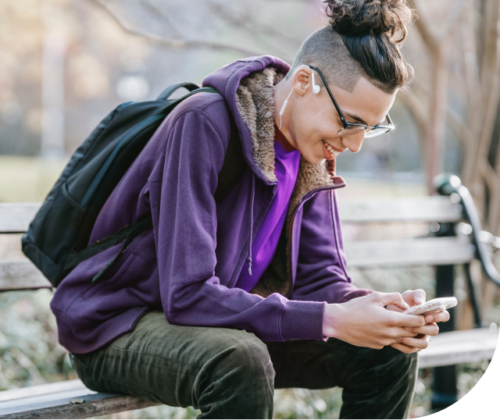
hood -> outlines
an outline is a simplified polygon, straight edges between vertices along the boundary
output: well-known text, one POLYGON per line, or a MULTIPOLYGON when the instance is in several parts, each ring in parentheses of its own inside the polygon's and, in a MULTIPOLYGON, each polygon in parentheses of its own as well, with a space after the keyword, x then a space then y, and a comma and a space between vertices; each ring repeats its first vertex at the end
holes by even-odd
POLYGON ((258 158, 270 151, 274 155, 274 146, 268 137, 274 138, 274 126, 273 118, 274 108, 273 87, 289 70, 290 66, 278 58, 270 56, 263 56, 238 60, 219 69, 206 77, 203 81, 202 86, 209 86, 218 90, 225 99, 234 120, 242 145, 243 153, 246 161, 257 177, 266 183, 276 182, 276 177, 274 173, 274 161, 271 167, 267 159, 258 158), (243 103, 243 110, 240 98, 242 91, 248 82, 245 78, 265 71, 265 77, 260 78, 261 84, 254 91, 260 91, 258 97, 254 98, 245 91, 243 103), (268 115, 262 115, 262 105, 258 102, 265 102, 266 113, 272 112, 268 115), (263 154, 259 145, 268 152, 263 154), (266 138, 262 138, 262 133, 266 133, 266 138), (256 149, 257 155, 253 154, 256 149), (270 126, 269 121, 273 122, 270 126))
MULTIPOLYGON (((285 75, 289 71, 290 67, 287 63, 276 57, 270 56, 262 56, 238 60, 219 69, 206 77, 203 81, 203 86, 210 86, 218 90, 224 97, 235 122, 241 142, 245 160, 258 179, 268 184, 277 182, 274 167, 275 156, 274 147, 275 132, 274 117, 274 87, 285 75)), ((290 201, 289 214, 291 214, 302 197, 308 192, 314 189, 327 186, 340 185, 344 183, 341 177, 335 177, 335 161, 328 161, 318 164, 311 164, 302 158, 295 188, 290 201)))

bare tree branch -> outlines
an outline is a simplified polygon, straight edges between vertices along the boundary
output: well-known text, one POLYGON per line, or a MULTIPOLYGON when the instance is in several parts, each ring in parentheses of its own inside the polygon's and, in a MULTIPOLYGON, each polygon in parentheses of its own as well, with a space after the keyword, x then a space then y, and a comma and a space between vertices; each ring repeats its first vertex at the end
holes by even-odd
POLYGON ((446 40, 443 42, 448 43, 453 36, 456 30, 459 26, 461 22, 462 12, 464 9, 465 0, 455 0, 453 4, 454 4, 453 10, 450 14, 450 18, 446 27, 443 33, 446 40))
POLYGON ((413 91, 407 90, 409 91, 399 91, 397 96, 403 103, 410 112, 414 119, 421 136, 423 136, 425 132, 427 117, 424 106, 418 98, 413 91))
POLYGON ((447 122, 448 126, 452 129, 455 134, 460 140, 463 146, 467 145, 469 142, 473 141, 473 135, 471 130, 467 126, 463 124, 460 117, 449 107, 447 107, 447 122))
POLYGON ((463 166, 463 178, 468 182, 478 186, 478 183, 471 182, 475 179, 475 172, 477 169, 486 158, 491 140, 493 129, 493 124, 497 115, 498 104, 500 97, 500 44, 499 40, 500 34, 499 26, 500 20, 500 6, 497 0, 487 0, 485 10, 486 17, 485 22, 485 39, 483 55, 480 74, 482 97, 481 104, 482 104, 480 118, 476 118, 478 127, 476 132, 477 138, 477 142, 473 145, 471 144, 466 151, 466 159, 463 166))
POLYGON ((494 170, 491 166, 488 161, 484 161, 478 165, 479 170, 487 185, 490 191, 500 191, 500 178, 498 174, 494 170))
MULTIPOLYGON (((420 131, 422 135, 425 135, 425 127, 427 124, 428 116, 425 110, 425 106, 415 93, 414 91, 407 90, 409 91, 402 91, 398 92, 398 97, 408 109, 414 118, 420 131)), ((462 118, 457 115, 450 107, 447 106, 446 121, 449 126, 464 145, 471 141, 473 134, 470 128, 462 122, 462 118)), ((430 95, 431 91, 425 84, 417 83, 419 88, 423 90, 426 95, 430 95)), ((415 82, 419 82, 416 79, 415 82)))
POLYGON ((169 16, 160 9, 154 5, 150 2, 145 0, 139 0, 145 9, 149 10, 153 15, 158 16, 165 22, 174 33, 177 38, 184 40, 184 36, 177 28, 172 21, 169 16))
POLYGON ((207 1, 207 3, 214 14, 218 16, 226 22, 236 28, 243 29, 254 36, 259 37, 263 35, 270 35, 265 40, 271 47, 283 54, 283 46, 271 41, 269 41, 277 38, 284 40, 296 50, 301 44, 303 40, 291 37, 272 27, 265 25, 263 25, 251 19, 249 15, 242 17, 235 16, 234 14, 228 13, 227 9, 216 2, 212 1, 207 1))
POLYGON ((409 0, 409 4, 416 10, 418 11, 418 18, 415 23, 417 29, 421 36, 424 43, 431 54, 433 55, 437 54, 440 47, 438 40, 436 35, 432 33, 430 29, 431 25, 426 19, 427 19, 422 12, 422 8, 418 0, 409 0))
POLYGON ((416 10, 418 11, 418 18, 416 21, 416 26, 427 48, 431 54, 438 54, 439 49, 444 48, 449 43, 460 23, 461 19, 461 14, 464 6, 465 0, 457 0, 454 2, 454 6, 450 14, 449 13, 450 18, 442 34, 433 33, 430 28, 436 26, 427 17, 419 0, 409 0, 409 4, 416 10))
POLYGON ((462 56, 465 72, 465 76, 468 96, 470 105, 469 110, 469 122, 471 123, 477 119, 473 115, 481 110, 480 104, 482 96, 479 75, 478 58, 476 48, 474 28, 474 11, 473 0, 467 0, 467 7, 463 9, 461 30, 462 40, 461 44, 463 52, 462 56))
POLYGON ((153 43, 169 48, 176 49, 193 49, 202 48, 223 51, 230 51, 237 52, 245 56, 252 56, 261 55, 263 53, 238 46, 205 41, 194 41, 171 39, 165 38, 150 34, 131 28, 119 19, 111 8, 101 0, 87 0, 89 1, 103 10, 115 21, 122 30, 132 35, 146 39, 153 43))

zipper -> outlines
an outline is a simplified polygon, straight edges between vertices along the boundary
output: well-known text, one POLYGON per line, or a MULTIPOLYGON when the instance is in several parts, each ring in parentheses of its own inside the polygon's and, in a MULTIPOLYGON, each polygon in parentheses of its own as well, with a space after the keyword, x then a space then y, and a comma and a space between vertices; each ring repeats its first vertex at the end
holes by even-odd
MULTIPOLYGON (((290 286, 293 286, 292 269, 292 257, 291 248, 293 240, 293 232, 294 220, 299 208, 303 206, 306 201, 307 201, 319 192, 329 190, 333 190, 344 187, 346 184, 344 183, 337 185, 320 187, 312 190, 305 194, 300 200, 293 211, 291 216, 291 220, 289 224, 288 237, 291 238, 287 242, 286 254, 288 257, 287 266, 289 267, 288 274, 288 279, 290 286)), ((291 287, 289 292, 288 297, 294 287, 291 287)))
MULTIPOLYGON (((275 199, 278 182, 276 180, 276 182, 268 184, 269 186, 273 186, 273 196, 268 206, 265 210, 265 212, 266 216, 275 199)), ((245 264, 245 259, 244 257, 242 266, 238 269, 234 271, 231 277, 232 279, 235 275, 236 277, 235 283, 237 281, 240 274, 245 264)), ((256 227, 254 224, 254 235, 256 236, 262 226, 262 225, 265 220, 265 216, 260 225, 256 227)), ((253 241, 253 238, 250 239, 253 241)), ((244 249, 245 251, 245 246, 244 249)))
POLYGON ((112 153, 108 158, 106 162, 101 169, 93 182, 91 186, 83 198, 80 204, 83 208, 85 206, 93 193, 104 176, 107 170, 118 153, 124 144, 133 136, 134 136, 144 129, 148 127, 158 120, 164 118, 162 114, 149 119, 145 121, 140 125, 131 133, 119 142, 119 144, 115 148, 112 153))

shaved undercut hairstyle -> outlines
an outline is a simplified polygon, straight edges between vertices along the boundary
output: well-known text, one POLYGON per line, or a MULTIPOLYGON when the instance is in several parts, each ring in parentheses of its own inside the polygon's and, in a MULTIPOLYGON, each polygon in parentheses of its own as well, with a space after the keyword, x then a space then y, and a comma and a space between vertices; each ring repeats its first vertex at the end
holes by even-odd
MULTIPOLYGON (((400 53, 400 47, 407 34, 407 27, 413 19, 414 11, 408 7, 405 0, 325 0, 329 24, 312 33, 303 43, 296 56, 287 77, 291 77, 296 68, 303 64, 310 64, 319 68, 327 81, 349 92, 353 90, 360 77, 367 79, 372 84, 385 92, 392 94, 395 90, 403 87, 409 83, 413 77, 413 69, 400 53)), ((323 84, 320 78, 316 78, 317 83, 323 84)))

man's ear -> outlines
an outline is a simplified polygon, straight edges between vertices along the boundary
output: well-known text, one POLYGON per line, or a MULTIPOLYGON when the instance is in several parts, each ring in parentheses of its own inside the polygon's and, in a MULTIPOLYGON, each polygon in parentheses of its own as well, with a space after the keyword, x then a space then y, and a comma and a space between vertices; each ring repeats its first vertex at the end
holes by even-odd
POLYGON ((298 95, 303 96, 307 93, 308 90, 312 89, 312 69, 305 65, 301 65, 295 70, 292 79, 293 88, 298 95))

